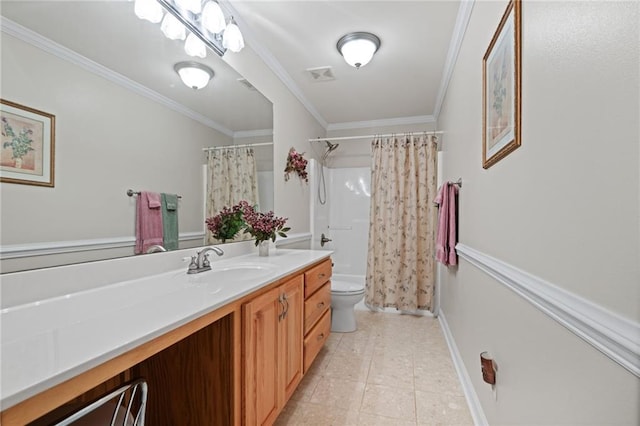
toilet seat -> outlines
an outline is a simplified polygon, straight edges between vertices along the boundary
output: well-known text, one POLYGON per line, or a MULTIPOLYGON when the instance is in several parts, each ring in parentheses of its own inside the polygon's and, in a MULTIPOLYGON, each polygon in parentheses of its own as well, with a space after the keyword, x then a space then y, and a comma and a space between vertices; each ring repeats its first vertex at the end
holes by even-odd
POLYGON ((355 295, 364 293, 364 287, 356 283, 343 281, 339 280, 331 280, 331 293, 335 294, 350 295, 355 295))

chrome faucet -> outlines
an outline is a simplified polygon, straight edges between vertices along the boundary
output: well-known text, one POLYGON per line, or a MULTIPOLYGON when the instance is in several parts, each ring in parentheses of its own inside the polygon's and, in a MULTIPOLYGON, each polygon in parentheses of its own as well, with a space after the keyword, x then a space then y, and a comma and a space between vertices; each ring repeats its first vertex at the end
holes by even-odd
POLYGON ((168 250, 161 245, 150 245, 146 251, 147 254, 159 252, 165 252, 168 250))
POLYGON ((187 272, 189 274, 193 274, 202 272, 207 271, 211 269, 210 263, 208 257, 208 253, 211 251, 215 252, 218 256, 223 256, 224 252, 221 248, 214 246, 204 248, 202 251, 197 253, 197 257, 193 256, 187 272))

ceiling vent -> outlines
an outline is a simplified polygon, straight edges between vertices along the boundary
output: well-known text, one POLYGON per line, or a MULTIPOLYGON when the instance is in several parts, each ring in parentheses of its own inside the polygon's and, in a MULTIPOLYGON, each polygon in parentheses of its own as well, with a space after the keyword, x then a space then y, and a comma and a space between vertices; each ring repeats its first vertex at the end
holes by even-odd
POLYGON ((257 90, 247 79, 243 78, 240 78, 236 80, 246 87, 250 90, 257 91, 257 90))
POLYGON ((332 70, 331 66, 324 66, 326 67, 310 68, 305 71, 310 75, 312 82, 316 82, 329 81, 336 80, 332 70))

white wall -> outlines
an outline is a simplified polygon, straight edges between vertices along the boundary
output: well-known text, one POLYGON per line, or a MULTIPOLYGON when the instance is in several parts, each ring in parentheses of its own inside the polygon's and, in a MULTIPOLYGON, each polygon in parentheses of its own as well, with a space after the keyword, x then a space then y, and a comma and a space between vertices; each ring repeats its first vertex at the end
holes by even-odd
MULTIPOLYGON (((604 309, 636 322, 640 319, 640 235, 639 128, 639 2, 527 2, 523 5, 522 84, 522 146, 486 171, 481 167, 482 119, 482 58, 508 2, 476 2, 438 123, 445 136, 442 169, 444 179, 464 178, 459 198, 459 242, 528 272, 604 309)), ((467 261, 461 259, 459 267, 445 270, 441 286, 443 311, 489 424, 640 424, 640 383, 639 379, 467 261), (497 399, 480 377, 479 353, 490 350, 498 363, 497 399)))
POLYGON ((326 134, 324 129, 251 48, 247 46, 240 53, 232 55, 225 55, 224 59, 273 103, 274 107, 273 149, 274 155, 274 203, 276 215, 288 217, 288 225, 292 228, 291 233, 310 232, 309 185, 295 177, 286 182, 284 180, 284 170, 289 149, 294 146, 297 151, 306 153, 308 158, 312 158, 313 154, 308 139, 326 134))
MULTIPOLYGON (((202 147, 232 142, 229 137, 68 62, 3 33, 2 40, 2 98, 51 113, 56 116, 55 173, 55 188, 48 188, 2 183, 2 245, 11 244, 108 238, 134 237, 135 198, 125 195, 127 188, 180 194, 179 227, 181 233, 203 232, 201 166, 205 162, 202 147)), ((28 259, 2 261, 2 272, 24 267, 29 268, 108 256, 94 252, 85 255, 74 254, 58 257, 56 261, 41 255, 28 259)), ((132 247, 113 255, 133 254, 132 247)))

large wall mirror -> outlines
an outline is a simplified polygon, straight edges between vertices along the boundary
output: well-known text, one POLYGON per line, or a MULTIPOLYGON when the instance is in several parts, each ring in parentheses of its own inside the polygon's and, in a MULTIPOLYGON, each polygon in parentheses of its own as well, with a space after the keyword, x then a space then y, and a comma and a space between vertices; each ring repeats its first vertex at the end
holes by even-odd
POLYGON ((1 99, 55 115, 54 187, 1 182, 1 221, 0 260, 2 273, 109 258, 133 255, 135 228, 135 197, 126 196, 127 189, 174 193, 181 196, 178 212, 181 249, 201 245, 205 237, 206 147, 259 143, 255 150, 261 196, 261 210, 273 207, 273 168, 272 139, 273 105, 218 56, 209 50, 205 59, 189 57, 184 51, 184 42, 166 39, 158 25, 135 17, 133 2, 59 1, 2 1, 1 74, 1 99), (207 86, 199 90, 185 87, 174 69, 175 63, 194 60, 211 68, 215 74, 207 86))

